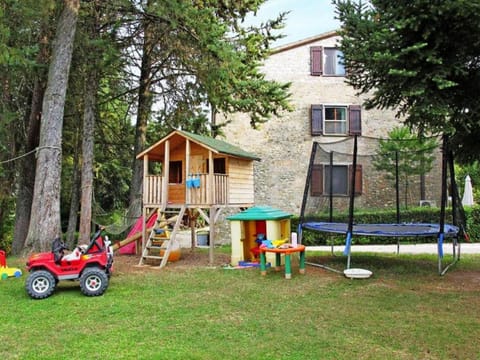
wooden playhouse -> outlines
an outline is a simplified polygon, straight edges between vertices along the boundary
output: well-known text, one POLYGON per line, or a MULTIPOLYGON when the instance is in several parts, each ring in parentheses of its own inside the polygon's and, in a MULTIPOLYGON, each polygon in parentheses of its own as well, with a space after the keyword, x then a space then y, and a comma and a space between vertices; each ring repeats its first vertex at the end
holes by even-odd
POLYGON ((224 141, 179 130, 175 130, 139 154, 136 158, 144 161, 143 190, 143 219, 147 219, 149 214, 156 210, 161 214, 159 218, 172 219, 173 230, 169 233, 167 249, 162 256, 152 255, 152 242, 156 229, 148 229, 144 222, 142 233, 142 250, 141 265, 147 259, 155 259, 160 260, 160 266, 165 266, 180 223, 186 213, 194 209, 204 218, 210 229, 210 261, 213 261, 214 231, 214 226, 222 209, 229 207, 244 208, 254 206, 254 185, 253 162, 260 160, 258 157, 224 141))

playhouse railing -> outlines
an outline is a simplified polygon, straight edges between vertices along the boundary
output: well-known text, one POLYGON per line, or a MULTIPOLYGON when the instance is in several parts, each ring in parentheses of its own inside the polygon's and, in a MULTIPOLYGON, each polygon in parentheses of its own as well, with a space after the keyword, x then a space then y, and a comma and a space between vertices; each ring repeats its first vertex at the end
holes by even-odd
MULTIPOLYGON (((211 205, 209 204, 228 205, 228 200, 229 182, 228 175, 224 174, 214 174, 213 177, 212 185, 209 184, 209 174, 192 174, 187 177, 185 184, 185 203, 193 205, 211 205)), ((157 175, 147 175, 144 180, 144 187, 143 200, 144 206, 153 207, 163 204, 162 192, 163 176, 157 175)))
POLYGON ((162 204, 162 188, 163 176, 155 175, 149 175, 144 178, 144 185, 143 200, 144 206, 157 206, 162 204))
POLYGON ((224 174, 214 174, 212 188, 211 190, 208 179, 208 174, 191 174, 186 181, 187 195, 187 202, 192 205, 205 205, 211 203, 221 205, 226 205, 228 202, 228 175, 224 174), (211 199, 209 198, 209 194, 211 194, 211 199))

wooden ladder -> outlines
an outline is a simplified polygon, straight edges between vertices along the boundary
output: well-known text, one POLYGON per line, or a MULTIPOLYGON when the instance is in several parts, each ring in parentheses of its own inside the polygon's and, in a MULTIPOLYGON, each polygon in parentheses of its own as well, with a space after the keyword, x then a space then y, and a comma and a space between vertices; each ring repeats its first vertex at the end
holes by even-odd
POLYGON ((139 266, 144 265, 146 261, 151 260, 159 263, 159 268, 162 268, 166 266, 169 257, 172 250, 177 244, 176 236, 178 232, 186 209, 185 204, 178 208, 166 208, 162 210, 159 210, 159 214, 156 223, 149 236, 146 244, 142 252, 142 255, 140 259, 139 266), (174 224, 173 228, 171 232, 167 228, 169 224, 174 224), (172 215, 171 217, 167 218, 167 215, 172 215))

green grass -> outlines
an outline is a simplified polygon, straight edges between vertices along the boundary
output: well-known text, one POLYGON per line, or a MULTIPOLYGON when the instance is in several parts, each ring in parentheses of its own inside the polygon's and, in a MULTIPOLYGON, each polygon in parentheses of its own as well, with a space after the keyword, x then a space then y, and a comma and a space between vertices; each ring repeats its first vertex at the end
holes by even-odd
MULTIPOLYGON (((480 256, 466 255, 443 277, 437 276, 435 256, 382 255, 368 254, 353 257, 351 265, 372 270, 374 275, 368 280, 349 280, 338 274, 308 265, 306 276, 297 275, 296 266, 291 280, 285 280, 282 273, 271 270, 263 278, 257 269, 238 270, 198 267, 114 274, 107 292, 102 297, 90 298, 82 295, 76 282, 61 282, 53 296, 44 300, 31 300, 24 290, 25 274, 20 278, 0 281, 0 359, 279 359, 480 359, 480 316, 480 256)), ((309 255, 308 260, 320 260, 329 266, 342 268, 346 258, 323 254, 309 255)), ((8 258, 9 266, 23 266, 19 260, 8 258)))

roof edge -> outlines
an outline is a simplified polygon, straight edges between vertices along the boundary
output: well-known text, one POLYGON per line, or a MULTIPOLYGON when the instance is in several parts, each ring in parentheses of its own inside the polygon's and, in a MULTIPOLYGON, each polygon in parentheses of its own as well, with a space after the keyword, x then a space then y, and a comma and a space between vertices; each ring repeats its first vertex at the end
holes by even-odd
POLYGON ((289 43, 272 49, 270 53, 270 55, 271 55, 283 52, 298 47, 309 44, 310 43, 321 40, 331 37, 336 36, 338 36, 338 30, 334 30, 306 38, 305 39, 289 43))

